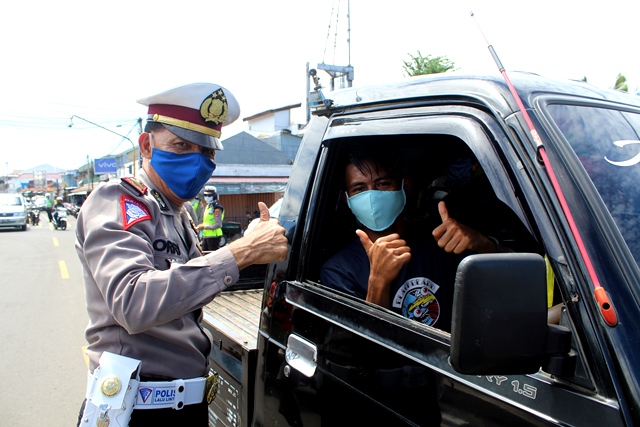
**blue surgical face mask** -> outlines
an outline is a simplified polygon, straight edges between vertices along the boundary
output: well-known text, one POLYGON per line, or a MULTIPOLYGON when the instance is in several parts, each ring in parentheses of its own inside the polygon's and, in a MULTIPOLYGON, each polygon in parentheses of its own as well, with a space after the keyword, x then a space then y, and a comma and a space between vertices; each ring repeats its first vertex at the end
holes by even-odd
POLYGON ((401 213, 404 208, 406 201, 406 196, 404 190, 402 189, 397 191, 390 191, 370 190, 359 193, 351 197, 347 197, 348 206, 361 224, 373 231, 383 231, 390 227, 395 221, 401 213))
POLYGON ((158 149, 152 147, 152 154, 150 163, 156 172, 165 183, 180 199, 189 200, 195 197, 202 189, 211 176, 216 167, 215 163, 206 156, 201 153, 195 153, 178 154, 158 149))
POLYGON ((207 203, 212 203, 213 199, 213 197, 211 196, 205 196, 204 198, 207 203))

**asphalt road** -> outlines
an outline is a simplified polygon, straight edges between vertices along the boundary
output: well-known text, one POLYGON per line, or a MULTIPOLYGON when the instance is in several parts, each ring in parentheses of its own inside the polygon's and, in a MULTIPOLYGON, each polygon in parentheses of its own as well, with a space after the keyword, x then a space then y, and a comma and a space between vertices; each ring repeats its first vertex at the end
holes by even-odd
POLYGON ((41 213, 41 223, 36 227, 29 225, 26 232, 0 229, 0 400, 0 426, 75 426, 85 391, 87 367, 83 349, 85 345, 84 329, 88 321, 85 306, 80 264, 74 249, 75 235, 75 218, 68 216, 69 227, 65 230, 54 230, 47 220, 46 213, 41 213))

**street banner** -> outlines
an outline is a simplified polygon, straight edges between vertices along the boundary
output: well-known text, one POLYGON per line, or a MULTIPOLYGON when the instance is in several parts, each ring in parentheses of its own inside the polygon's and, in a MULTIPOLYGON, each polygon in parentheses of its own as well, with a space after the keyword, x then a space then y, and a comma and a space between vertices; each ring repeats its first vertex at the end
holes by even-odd
POLYGON ((116 164, 116 158, 112 158, 108 157, 109 158, 95 159, 94 162, 94 166, 95 174, 101 174, 116 173, 117 169, 116 164))

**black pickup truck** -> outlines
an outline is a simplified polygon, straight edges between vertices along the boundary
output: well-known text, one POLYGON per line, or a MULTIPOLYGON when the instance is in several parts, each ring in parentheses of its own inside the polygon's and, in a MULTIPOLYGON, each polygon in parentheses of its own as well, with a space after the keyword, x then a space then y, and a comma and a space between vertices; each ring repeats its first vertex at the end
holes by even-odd
POLYGON ((219 374, 221 388, 210 406, 211 426, 347 426, 372 425, 515 426, 640 426, 640 306, 640 97, 614 91, 598 89, 584 82, 558 81, 527 73, 512 73, 510 77, 528 114, 524 115, 503 77, 446 73, 407 79, 398 83, 348 89, 329 93, 310 121, 293 167, 279 216, 290 243, 287 261, 252 270, 258 277, 244 279, 242 289, 232 288, 216 297, 205 309, 205 326, 214 337, 210 368, 219 374), (419 196, 407 199, 407 207, 418 221, 434 222, 433 205, 437 199, 434 185, 455 159, 469 155, 476 159, 487 177, 492 194, 483 195, 466 211, 472 217, 492 207, 482 197, 497 198, 512 218, 496 221, 504 226, 498 240, 516 249, 510 253, 470 255, 459 264, 453 294, 451 331, 430 327, 335 290, 319 281, 322 264, 355 237, 355 221, 340 197, 343 175, 340 165, 345 149, 382 147, 407 159, 419 196), (559 319, 548 317, 549 307, 559 308, 559 319), (524 117, 530 117, 538 139, 524 117))

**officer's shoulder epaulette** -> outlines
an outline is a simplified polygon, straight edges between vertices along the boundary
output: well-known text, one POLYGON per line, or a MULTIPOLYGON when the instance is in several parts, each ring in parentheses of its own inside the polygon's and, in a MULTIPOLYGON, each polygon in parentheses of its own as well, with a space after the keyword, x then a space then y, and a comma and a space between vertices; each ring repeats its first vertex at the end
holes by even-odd
POLYGON ((148 189, 146 185, 141 181, 133 177, 121 177, 121 183, 126 187, 133 190, 139 196, 145 195, 148 189))

